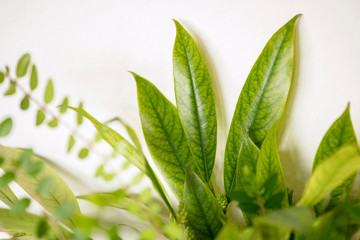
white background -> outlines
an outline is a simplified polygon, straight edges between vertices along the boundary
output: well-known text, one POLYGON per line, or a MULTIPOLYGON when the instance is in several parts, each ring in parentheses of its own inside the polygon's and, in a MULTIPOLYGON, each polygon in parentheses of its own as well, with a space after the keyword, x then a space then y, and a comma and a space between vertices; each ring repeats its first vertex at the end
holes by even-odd
MULTIPOLYGON (((83 100, 88 111, 101 120, 106 120, 115 116, 120 116, 134 127, 143 140, 138 113, 135 84, 128 70, 134 71, 153 82, 170 100, 174 102, 172 67, 172 48, 175 36, 175 28, 171 18, 179 20, 195 39, 202 51, 210 70, 217 97, 219 126, 217 164, 217 174, 221 173, 226 137, 239 94, 249 72, 257 57, 273 33, 295 15, 303 13, 297 24, 296 69, 289 101, 285 113, 279 136, 279 152, 288 187, 295 189, 295 198, 298 199, 310 174, 313 159, 318 145, 329 126, 345 109, 347 103, 351 101, 351 112, 356 133, 360 135, 360 1, 311 0, 293 1, 286 0, 216 1, 173 0, 139 1, 132 0, 108 1, 27 1, 1 0, 0 5, 0 66, 7 64, 14 70, 18 58, 25 52, 29 52, 37 66, 41 84, 35 95, 40 99, 47 79, 51 77, 55 81, 56 97, 55 106, 60 103, 64 95, 69 95, 73 105, 83 100)), ((1 97, 0 106, 1 111, 0 120, 11 115, 15 120, 15 128, 10 137, 1 140, 1 144, 22 147, 33 147, 35 151, 52 159, 82 179, 85 185, 80 185, 63 173, 76 194, 113 189, 120 185, 92 179, 96 167, 101 160, 93 155, 88 160, 78 161, 75 154, 69 155, 65 154, 66 143, 69 132, 64 127, 54 131, 47 127, 33 128, 36 110, 34 106, 27 112, 21 112, 18 108, 22 95, 18 93, 10 98, 1 97)), ((0 88, 2 93, 7 89, 4 83, 0 88)), ((85 126, 85 135, 93 128, 85 126)), ((67 120, 75 125, 72 115, 67 120)), ((217 183, 221 185, 221 177, 217 177, 217 183)), ((22 83, 27 86, 27 78, 22 83)), ((119 176, 120 181, 127 177, 119 176)))

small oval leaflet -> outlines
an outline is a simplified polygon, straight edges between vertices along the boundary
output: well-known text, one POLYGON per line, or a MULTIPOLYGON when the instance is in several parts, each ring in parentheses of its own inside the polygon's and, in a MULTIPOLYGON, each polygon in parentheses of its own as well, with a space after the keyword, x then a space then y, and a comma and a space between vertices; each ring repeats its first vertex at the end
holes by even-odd
POLYGON ((20 104, 20 108, 23 110, 27 110, 29 108, 30 104, 29 97, 26 95, 25 95, 22 100, 20 104))
POLYGON ((11 118, 8 118, 4 120, 0 125, 0 137, 4 137, 8 135, 10 132, 12 128, 13 122, 11 118))
POLYGON ((48 104, 52 101, 54 96, 54 92, 53 83, 51 79, 49 79, 49 80, 46 87, 44 96, 44 100, 46 104, 48 104))
POLYGON ((30 55, 27 53, 23 55, 18 62, 16 70, 16 74, 18 78, 24 77, 26 74, 29 67, 29 66, 31 59, 30 55))

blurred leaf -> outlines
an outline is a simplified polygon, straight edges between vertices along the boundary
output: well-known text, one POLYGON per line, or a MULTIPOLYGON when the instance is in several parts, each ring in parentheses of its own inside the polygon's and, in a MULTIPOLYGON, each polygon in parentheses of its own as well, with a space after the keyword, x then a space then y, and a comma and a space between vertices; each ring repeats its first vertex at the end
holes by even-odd
POLYGON ((69 98, 67 97, 65 97, 62 102, 60 106, 59 112, 62 114, 63 114, 67 111, 69 100, 69 98))
MULTIPOLYGON (((80 125, 82 124, 83 120, 83 115, 81 113, 77 113, 77 124, 80 125)), ((78 109, 82 110, 80 109, 83 109, 83 102, 80 102, 78 108, 78 109)))
POLYGON ((310 179, 305 189, 302 197, 298 204, 299 205, 313 206, 326 196, 329 193, 335 189, 344 182, 343 181, 354 174, 360 166, 360 157, 359 150, 357 145, 353 145, 340 148, 340 150, 336 151, 333 155, 318 165, 310 179))
POLYGON ((221 229, 226 218, 220 206, 217 202, 214 196, 207 186, 200 179, 195 173, 186 171, 186 176, 184 192, 184 203, 187 209, 187 222, 184 224, 188 227, 194 232, 195 239, 214 239, 215 237, 221 229))
POLYGON ((4 94, 5 96, 9 96, 15 94, 16 92, 16 86, 15 82, 11 81, 9 87, 4 94))
POLYGON ((16 196, 9 186, 7 185, 0 187, 0 201, 1 201, 9 207, 11 207, 14 203, 14 202, 18 200, 16 196))
POLYGON ((12 212, 16 214, 21 214, 25 213, 27 207, 28 208, 29 206, 31 201, 29 200, 31 199, 25 198, 21 198, 23 199, 16 200, 12 206, 11 209, 12 212))
POLYGON ((13 122, 11 118, 7 118, 1 123, 0 124, 0 137, 4 137, 8 135, 10 132, 12 128, 13 124, 13 122))
POLYGON ((49 226, 45 219, 42 219, 39 223, 37 227, 36 237, 41 238, 45 236, 49 228, 49 226))
POLYGON ((5 78, 5 74, 2 72, 0 72, 0 84, 4 82, 5 78))
POLYGON ((82 148, 79 153, 78 156, 80 159, 84 159, 84 158, 88 157, 89 153, 89 149, 85 148, 82 148))
POLYGON ((65 202, 63 203, 57 207, 54 214, 57 219, 61 221, 66 221, 71 220, 72 217, 73 219, 73 215, 75 210, 75 206, 70 202, 65 202))
POLYGON ((53 99, 54 95, 54 91, 53 82, 51 79, 49 79, 45 89, 44 100, 45 104, 49 104, 53 99))
POLYGON ((239 207, 244 213, 254 215, 258 215, 259 211, 260 211, 260 207, 257 201, 256 196, 249 196, 247 192, 240 190, 236 190, 229 194, 231 200, 237 201, 239 207))
POLYGON ((134 185, 136 185, 140 183, 140 182, 143 178, 144 177, 144 173, 142 172, 139 173, 133 178, 132 183, 134 185))
POLYGON ((54 179, 50 177, 46 177, 46 178, 41 179, 39 183, 38 182, 37 193, 41 196, 45 196, 49 195, 52 191, 54 189, 55 185, 54 179))
POLYGON ((36 122, 36 126, 38 126, 42 124, 44 122, 45 118, 45 113, 41 110, 40 109, 37 111, 36 122))
POLYGON ((71 135, 69 138, 68 142, 68 146, 67 150, 68 154, 72 149, 75 144, 75 138, 71 135))
POLYGON ((294 47, 294 29, 296 21, 299 16, 298 14, 277 31, 271 38, 265 46, 250 72, 239 97, 228 135, 225 152, 224 167, 224 182, 226 194, 228 194, 233 190, 231 185, 236 177, 236 170, 239 163, 239 156, 243 142, 243 133, 247 133, 255 145, 260 148, 269 131, 280 118, 284 109, 290 87, 293 71, 294 47))
POLYGON ((225 240, 223 239, 230 240, 234 240, 243 239, 239 237, 242 235, 241 234, 238 226, 232 223, 227 223, 220 231, 216 237, 215 240, 225 240))
POLYGON ((1 189, 5 187, 12 182, 15 178, 15 174, 12 172, 5 172, 0 178, 0 187, 1 189))
POLYGON ((20 78, 26 75, 28 69, 30 64, 31 58, 29 54, 27 53, 20 58, 20 59, 17 64, 16 70, 16 74, 18 78, 20 78))
POLYGON ((20 108, 23 110, 27 110, 29 108, 30 104, 29 97, 26 95, 25 95, 22 100, 20 104, 20 108))
MULTIPOLYGON (((4 147, 0 145, 0 156, 4 157, 5 163, 0 167, 5 171, 16 171, 16 177, 15 182, 21 187, 35 200, 41 205, 49 212, 53 215, 59 207, 65 203, 72 204, 75 214, 79 214, 80 210, 76 199, 74 195, 68 186, 63 179, 58 176, 41 158, 35 155, 32 156, 29 162, 32 165, 42 164, 43 166, 40 171, 33 175, 29 174, 21 168, 17 168, 14 165, 19 157, 24 153, 24 150, 14 148, 10 148, 4 147), (37 192, 40 180, 45 178, 52 178, 54 182, 54 187, 52 191, 46 196, 40 196, 37 192)), ((64 221, 64 224, 70 228, 74 228, 75 224, 75 220, 72 216, 71 219, 67 221, 64 221)))
POLYGON ((140 240, 155 240, 156 238, 156 233, 154 229, 148 228, 149 229, 145 229, 142 233, 141 231, 140 237, 140 240))
POLYGON ((37 70, 35 65, 32 66, 32 67, 30 79, 30 87, 31 91, 35 90, 38 84, 38 79, 37 70))
POLYGON ((58 125, 58 120, 55 118, 52 119, 52 120, 48 122, 48 126, 52 128, 56 128, 58 125))

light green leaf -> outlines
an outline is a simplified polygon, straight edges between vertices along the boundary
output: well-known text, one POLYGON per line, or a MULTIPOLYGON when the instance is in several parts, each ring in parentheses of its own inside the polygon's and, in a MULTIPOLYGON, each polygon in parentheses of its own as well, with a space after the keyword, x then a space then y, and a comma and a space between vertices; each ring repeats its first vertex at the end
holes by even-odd
POLYGON ((189 34, 181 25, 178 21, 174 20, 177 32, 173 52, 173 67, 175 86, 176 101, 180 118, 186 135, 193 158, 199 170, 201 177, 206 183, 210 181, 211 174, 214 166, 216 149, 217 131, 217 125, 214 96, 208 69, 200 51, 195 42, 189 34))
POLYGON ((80 109, 69 106, 69 108, 80 114, 84 117, 91 121, 94 126, 101 135, 104 140, 115 150, 128 160, 140 170, 146 174, 149 177, 153 184, 155 189, 156 189, 165 203, 169 210, 173 215, 176 219, 175 211, 173 209, 168 196, 164 189, 162 184, 150 166, 146 159, 144 155, 143 155, 121 135, 109 127, 101 123, 83 109, 80 109))
MULTIPOLYGON (((82 124, 83 120, 83 114, 82 116, 81 112, 77 112, 77 124, 80 125, 82 124)), ((83 102, 80 102, 78 108, 79 109, 81 109, 79 110, 83 109, 83 102)))
POLYGON ((79 153, 78 156, 81 160, 82 159, 86 158, 89 154, 89 149, 85 148, 82 148, 79 153))
POLYGON ((52 120, 48 122, 48 126, 52 128, 56 128, 58 125, 58 120, 55 118, 52 119, 52 120))
POLYGON ((193 232, 195 236, 194 240, 195 239, 214 239, 222 227, 225 216, 220 206, 217 202, 213 194, 195 173, 187 171, 184 192, 184 203, 186 207, 187 211, 187 219, 186 226, 190 228, 193 232))
POLYGON ((68 144, 67 152, 70 152, 74 146, 75 144, 75 139, 72 135, 69 137, 68 144))
POLYGON ((16 73, 17 77, 20 78, 26 75, 28 69, 30 64, 31 58, 29 54, 27 53, 20 58, 20 59, 17 64, 16 73))
MULTIPOLYGON (((15 182, 21 187, 34 199, 48 211, 54 215, 57 208, 64 203, 70 203, 73 205, 75 214, 80 214, 79 206, 76 199, 74 195, 68 186, 63 179, 58 176, 40 157, 33 155, 29 160, 31 161, 31 165, 35 165, 40 162, 43 166, 37 173, 31 175, 21 168, 16 168, 16 162, 22 154, 24 150, 13 148, 8 148, 0 145, 0 154, 5 160, 1 167, 5 171, 16 171, 16 177, 15 182), (40 196, 37 192, 38 185, 41 179, 45 178, 52 178, 54 182, 54 187, 50 194, 46 196, 40 196)), ((69 220, 64 222, 65 225, 71 228, 75 227, 75 218, 73 217, 69 220)))
POLYGON ((27 110, 28 109, 30 105, 29 96, 25 95, 20 104, 20 108, 23 110, 27 110))
POLYGON ((42 124, 44 122, 45 118, 45 114, 42 110, 38 109, 36 117, 36 126, 38 126, 42 124))
POLYGON ((14 202, 18 200, 16 196, 9 186, 7 185, 0 187, 0 201, 1 201, 9 207, 11 207, 14 203, 14 202))
POLYGON ((2 72, 0 72, 0 84, 4 82, 5 78, 5 74, 2 72))
MULTIPOLYGON (((343 146, 355 144, 357 143, 356 137, 351 120, 349 107, 349 104, 346 109, 342 115, 334 122, 325 135, 322 140, 319 146, 314 160, 313 167, 313 173, 318 165, 328 158, 343 146)), ((340 202, 346 200, 351 192, 355 179, 356 175, 354 174, 347 179, 337 188, 331 193, 330 201, 328 206, 325 206, 324 201, 319 202, 315 207, 316 214, 321 214, 324 210, 328 210, 333 208, 340 202)))
POLYGON ((31 91, 35 90, 38 84, 38 80, 37 69, 35 65, 32 66, 32 67, 30 79, 30 87, 31 91))
POLYGON ((69 102, 69 98, 67 97, 66 96, 63 100, 61 106, 60 104, 59 112, 62 114, 64 114, 66 111, 68 107, 69 102))
POLYGON ((49 195, 52 191, 55 185, 55 182, 53 178, 51 177, 48 177, 41 179, 39 183, 38 184, 37 189, 37 193, 41 196, 45 196, 49 195))
POLYGON ((45 89, 44 100, 45 104, 49 104, 53 99, 54 95, 54 91, 53 82, 51 79, 49 79, 45 89))
POLYGON ((328 194, 339 186, 348 178, 354 174, 360 166, 360 155, 358 147, 359 146, 353 145, 347 146, 341 148, 332 155, 317 166, 308 183, 301 199, 298 203, 298 205, 314 206, 328 194))
POLYGON ((299 15, 297 15, 275 33, 265 47, 254 65, 245 83, 238 100, 232 121, 226 145, 224 169, 224 180, 225 190, 228 195, 231 191, 233 186, 231 185, 236 177, 236 171, 239 160, 243 139, 243 133, 245 132, 249 135, 251 140, 260 148, 267 133, 281 116, 283 111, 289 90, 293 72, 294 46, 294 29, 295 23, 299 15))
POLYGON ((4 94, 5 96, 9 96, 15 94, 16 92, 16 85, 14 81, 11 81, 9 87, 4 94))
POLYGON ((285 208, 289 206, 287 195, 287 191, 284 178, 281 164, 277 150, 277 146, 276 135, 278 126, 277 122, 273 127, 268 133, 262 145, 257 163, 257 178, 259 186, 264 186, 264 191, 268 193, 267 197, 264 193, 264 202, 265 208, 270 209, 276 209, 285 208), (273 191, 266 191, 266 189, 271 187, 273 191), (274 181, 269 181, 275 177, 274 181), (270 187, 267 183, 271 182, 270 187))
POLYGON ((0 137, 4 137, 8 135, 10 132, 12 128, 13 124, 13 122, 11 118, 6 118, 0 125, 0 137))
POLYGON ((26 212, 26 208, 28 208, 30 204, 30 202, 31 202, 29 198, 24 198, 20 199, 14 202, 14 203, 11 207, 11 211, 15 213, 16 214, 22 214, 26 212))
POLYGON ((151 83, 145 79, 134 73, 132 73, 136 81, 137 87, 139 111, 144 135, 150 152, 157 166, 177 198, 181 201, 183 193, 185 178, 185 168, 187 167, 192 168, 193 162, 183 128, 177 111, 174 105, 151 83))
POLYGON ((233 240, 244 239, 240 237, 242 236, 241 235, 240 230, 238 226, 232 223, 228 223, 222 228, 216 237, 215 240, 225 240, 223 239, 229 240, 233 240))

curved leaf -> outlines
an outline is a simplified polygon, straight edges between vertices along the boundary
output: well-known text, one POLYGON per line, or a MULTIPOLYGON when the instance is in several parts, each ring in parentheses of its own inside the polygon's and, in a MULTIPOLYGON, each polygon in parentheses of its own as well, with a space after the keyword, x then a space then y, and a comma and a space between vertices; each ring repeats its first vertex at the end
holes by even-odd
POLYGON ((138 101, 141 121, 144 134, 149 150, 154 160, 162 174, 177 198, 181 201, 183 193, 185 178, 185 168, 187 167, 191 168, 192 160, 190 152, 177 110, 171 102, 152 84, 148 81, 132 72, 137 84, 138 101))
POLYGON ((194 239, 214 239, 222 227, 225 216, 220 206, 217 202, 213 194, 200 179, 195 173, 186 171, 186 178, 184 192, 184 203, 186 207, 187 211, 187 220, 186 225, 194 234, 194 239))
POLYGON ((247 133, 252 141, 261 148, 262 142, 270 129, 281 116, 283 111, 289 90, 293 71, 294 47, 294 29, 295 23, 299 15, 297 15, 275 33, 265 47, 254 65, 245 83, 238 100, 232 121, 226 145, 225 155, 224 176, 225 189, 227 194, 231 192, 233 186, 231 185, 236 177, 236 170, 243 140, 243 132, 247 133))
MULTIPOLYGON (((335 121, 326 133, 321 142, 316 153, 313 165, 313 173, 318 165, 328 158, 343 146, 355 144, 357 143, 356 137, 351 120, 349 106, 349 104, 346 109, 342 115, 335 121)), ((326 207, 323 201, 319 202, 315 207, 317 214, 319 214, 327 209, 331 209, 337 205, 341 201, 346 200, 351 192, 355 179, 356 175, 354 175, 345 180, 343 184, 334 190, 331 194, 329 205, 326 207)))
MULTIPOLYGON (((73 214, 80 214, 80 209, 77 201, 73 193, 64 180, 57 175, 41 158, 35 155, 27 157, 23 156, 27 152, 21 149, 4 147, 0 145, 0 156, 4 157, 4 162, 0 167, 5 171, 11 171, 16 172, 15 182, 21 187, 33 198, 49 212, 54 215, 56 211, 61 205, 68 203, 74 206, 73 214), (38 185, 41 180, 46 178, 50 178, 53 179, 54 185, 52 191, 47 195, 43 196, 38 194, 38 185), (21 163, 25 167, 21 168, 15 167, 21 163)), ((65 225, 71 228, 75 226, 76 222, 74 217, 72 217, 68 220, 64 221, 65 225)))
POLYGON ((317 166, 308 183, 306 187, 303 196, 297 205, 302 205, 313 206, 323 199, 326 195, 335 189, 339 186, 348 178, 354 174, 360 166, 360 155, 359 150, 357 145, 353 145, 349 146, 346 146, 337 151, 330 157, 325 160, 317 166))
POLYGON ((17 64, 16 70, 16 74, 18 78, 20 78, 26 75, 27 71, 28 70, 31 59, 30 55, 27 53, 20 58, 17 64))
POLYGON ((206 182, 210 181, 211 174, 214 166, 216 149, 217 128, 217 124, 214 97, 208 69, 199 49, 195 42, 185 29, 181 25, 178 21, 174 20, 177 32, 173 52, 173 67, 175 86, 176 101, 179 114, 189 145, 193 158, 199 170, 201 178, 206 182))

